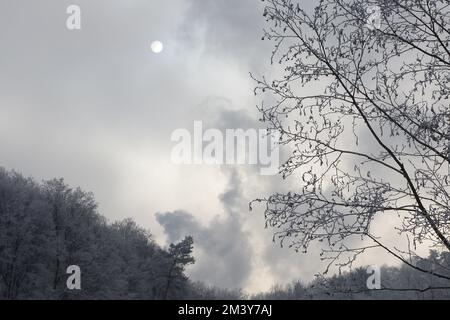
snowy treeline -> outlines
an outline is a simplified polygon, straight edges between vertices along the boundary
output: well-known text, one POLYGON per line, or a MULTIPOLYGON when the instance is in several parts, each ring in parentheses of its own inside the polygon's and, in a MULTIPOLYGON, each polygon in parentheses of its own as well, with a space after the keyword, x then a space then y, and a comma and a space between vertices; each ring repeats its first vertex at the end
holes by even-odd
MULTIPOLYGON (((241 290, 230 290, 207 286, 203 283, 191 281, 185 274, 185 267, 194 262, 192 255, 194 243, 189 235, 183 240, 164 249, 153 241, 151 234, 129 219, 111 224, 99 214, 92 194, 70 188, 61 180, 53 180, 40 183, 16 173, 0 169, 0 299, 247 299, 313 299, 330 298, 334 299, 409 298, 450 298, 450 289, 420 291, 368 291, 366 285, 368 275, 365 268, 359 268, 341 275, 317 279, 308 284, 296 282, 284 287, 276 286, 269 292, 256 295, 247 295, 241 290), (69 265, 78 265, 81 271, 81 290, 68 290, 66 283, 69 276, 66 271, 69 265)), ((448 280, 440 280, 435 277, 414 270, 407 266, 397 267, 382 267, 381 272, 382 287, 393 289, 424 289, 430 287, 448 287, 448 280)), ((419 266, 423 264, 425 269, 436 268, 443 274, 450 265, 450 254, 432 252, 429 258, 414 263, 419 266)))

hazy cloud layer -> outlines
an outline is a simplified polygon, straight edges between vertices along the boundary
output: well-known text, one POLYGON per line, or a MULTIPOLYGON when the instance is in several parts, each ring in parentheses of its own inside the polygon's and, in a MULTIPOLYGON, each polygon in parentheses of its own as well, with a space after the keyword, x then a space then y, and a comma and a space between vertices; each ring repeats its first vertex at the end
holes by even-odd
POLYGON ((284 250, 272 243, 271 230, 265 230, 261 207, 249 214, 248 202, 276 191, 295 190, 295 181, 284 181, 279 177, 261 177, 256 166, 177 166, 171 163, 171 132, 178 128, 192 129, 194 120, 203 120, 206 126, 220 129, 235 128, 261 128, 255 106, 260 100, 252 94, 254 85, 248 72, 268 73, 271 44, 261 41, 264 3, 258 0, 176 0, 168 2, 161 0, 118 0, 76 1, 82 11, 82 31, 68 31, 65 26, 66 8, 74 1, 44 0, 39 1, 7 0, 0 3, 0 130, 1 165, 40 178, 64 177, 68 183, 94 192, 100 205, 100 211, 111 220, 133 217, 139 224, 151 230, 159 241, 175 242, 186 234, 194 234, 197 263, 191 270, 192 278, 227 287, 244 287, 250 290, 264 290, 276 282, 287 282, 296 278, 311 279, 322 267, 316 251, 307 256, 284 250), (157 39, 164 43, 164 51, 157 56, 150 51, 150 43, 157 39))
POLYGON ((228 190, 220 196, 226 215, 222 217, 216 216, 205 227, 191 214, 183 211, 179 211, 157 214, 157 220, 164 228, 170 242, 176 242, 188 235, 192 235, 194 239, 197 262, 190 271, 191 276, 196 279, 200 279, 208 283, 223 287, 232 287, 239 288, 246 287, 252 268, 252 260, 253 254, 248 235, 244 229, 245 213, 241 211, 239 205, 242 200, 241 182, 237 172, 233 170, 228 173, 229 181, 228 190))

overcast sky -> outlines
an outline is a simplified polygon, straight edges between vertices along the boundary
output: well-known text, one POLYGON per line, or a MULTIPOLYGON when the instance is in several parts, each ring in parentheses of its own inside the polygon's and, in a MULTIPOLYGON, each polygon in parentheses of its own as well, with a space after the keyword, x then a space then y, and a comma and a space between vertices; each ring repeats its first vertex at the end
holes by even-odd
MULTIPOLYGON (((218 128, 259 128, 256 104, 260 101, 252 95, 254 85, 248 72, 270 75, 269 60, 272 44, 260 40, 264 23, 262 2, 258 0, 105 0, 88 1, 42 0, 38 1, 0 0, 0 130, 1 166, 34 176, 37 180, 64 177, 67 183, 94 192, 99 205, 99 211, 111 221, 131 217, 154 234, 156 240, 163 245, 189 234, 194 235, 196 263, 189 271, 193 279, 230 288, 241 287, 251 292, 268 289, 275 283, 286 283, 295 279, 311 280, 323 268, 316 250, 307 255, 301 255, 272 243, 272 232, 264 229, 263 208, 248 212, 248 201, 274 192, 293 189, 296 183, 275 176, 261 176, 254 166, 193 166, 172 164, 170 156, 174 143, 170 140, 171 133, 178 128, 192 129, 194 120, 202 120, 208 126, 218 128), (72 4, 80 5, 82 12, 82 30, 70 31, 66 27, 66 8, 72 4), (153 40, 161 40, 165 49, 157 55, 149 48, 153 40)), ((361 263, 371 263, 370 257, 361 263)))

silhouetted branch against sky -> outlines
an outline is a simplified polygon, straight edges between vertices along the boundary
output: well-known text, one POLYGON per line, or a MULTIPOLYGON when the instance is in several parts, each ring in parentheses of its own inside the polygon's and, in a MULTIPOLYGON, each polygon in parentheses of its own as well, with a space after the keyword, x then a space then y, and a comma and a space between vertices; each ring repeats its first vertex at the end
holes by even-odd
POLYGON ((406 263, 420 245, 450 251, 450 196, 449 177, 450 149, 450 50, 450 5, 445 1, 412 0, 378 1, 318 1, 314 10, 306 10, 297 2, 286 0, 268 0, 264 12, 267 22, 264 38, 275 43, 272 59, 273 68, 280 70, 280 75, 271 79, 254 77, 258 85, 254 93, 262 94, 264 100, 271 95, 273 102, 261 104, 259 108, 264 122, 271 128, 280 131, 284 143, 292 146, 293 152, 282 168, 282 175, 287 177, 295 173, 301 177, 298 191, 273 195, 257 201, 266 203, 266 224, 276 230, 275 239, 305 253, 313 242, 325 242, 329 248, 322 250, 322 258, 339 267, 351 266, 357 256, 379 247, 406 263), (375 221, 387 221, 386 225, 407 240, 407 252, 398 250, 379 236, 374 227, 375 221))

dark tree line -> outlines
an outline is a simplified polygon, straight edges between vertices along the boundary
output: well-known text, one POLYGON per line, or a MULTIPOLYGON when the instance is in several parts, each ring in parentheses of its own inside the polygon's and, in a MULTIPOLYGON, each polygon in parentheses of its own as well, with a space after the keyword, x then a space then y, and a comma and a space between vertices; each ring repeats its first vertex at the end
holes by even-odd
MULTIPOLYGON (((93 195, 68 186, 60 179, 47 181, 40 184, 15 172, 10 172, 0 168, 0 299, 230 299, 349 299, 429 298, 445 299, 450 297, 450 289, 427 290, 429 286, 438 288, 446 285, 446 281, 418 271, 406 265, 399 268, 385 266, 381 270, 382 291, 367 290, 366 282, 368 275, 365 268, 358 268, 353 271, 330 277, 320 277, 308 284, 297 281, 285 287, 276 286, 269 292, 251 296, 239 289, 233 290, 215 287, 192 281, 185 275, 185 267, 193 262, 193 238, 188 236, 178 243, 172 244, 166 249, 162 248, 153 241, 151 234, 138 226, 130 219, 110 224, 98 212, 93 195), (81 290, 68 290, 66 283, 69 276, 66 272, 69 265, 78 265, 81 270, 81 290)), ((450 276, 450 254, 433 251, 427 259, 417 259, 413 263, 422 268, 450 276)))
POLYGON ((109 224, 97 211, 95 201, 92 194, 68 187, 62 180, 51 180, 40 184, 15 172, 10 172, 0 169, 0 297, 5 299, 173 299, 185 297, 188 293, 190 284, 184 273, 185 265, 193 263, 192 252, 192 237, 187 237, 179 243, 171 245, 168 250, 164 250, 155 243, 149 233, 138 226, 131 219, 109 224), (66 284, 69 275, 66 271, 69 265, 78 265, 81 270, 81 290, 68 290, 66 284))
MULTIPOLYGON (((400 267, 384 266, 380 268, 381 289, 368 289, 367 285, 367 281, 372 273, 368 271, 368 267, 358 267, 348 272, 328 277, 319 276, 314 280, 306 284, 301 281, 295 281, 285 286, 281 286, 277 285, 267 292, 258 294, 252 296, 253 299, 273 300, 322 299, 344 300, 355 299, 361 300, 374 299, 381 299, 385 300, 400 299, 420 299, 445 300, 450 299, 450 291, 447 280, 437 278, 434 276, 417 270, 411 267, 404 263, 400 267)), ((411 262, 424 269, 434 270, 443 274, 450 275, 450 254, 431 251, 429 257, 425 259, 416 258, 411 262)))

